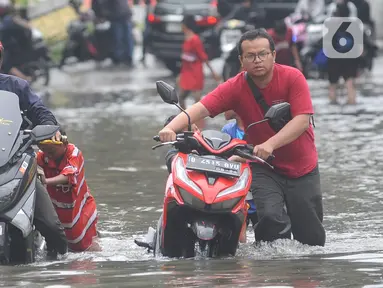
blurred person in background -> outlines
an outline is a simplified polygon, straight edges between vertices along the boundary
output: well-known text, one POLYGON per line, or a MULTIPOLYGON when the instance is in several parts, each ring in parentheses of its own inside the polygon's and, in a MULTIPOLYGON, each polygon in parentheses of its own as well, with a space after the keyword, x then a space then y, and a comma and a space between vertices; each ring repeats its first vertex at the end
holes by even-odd
POLYGON ((26 20, 17 15, 11 1, 7 0, 0 0, 0 17, 2 18, 1 35, 2 44, 5 50, 2 68, 3 73, 16 76, 30 82, 32 81, 32 77, 26 75, 17 68, 25 62, 30 49, 32 49, 32 28, 26 20))
MULTIPOLYGON (((181 71, 178 79, 180 90, 179 103, 181 107, 185 109, 185 101, 188 95, 192 92, 196 103, 201 99, 201 92, 204 86, 204 78, 203 65, 205 62, 218 84, 220 82, 220 78, 210 64, 203 44, 199 36, 195 33, 197 25, 193 15, 186 15, 182 22, 182 27, 185 37, 183 45, 181 59, 182 57, 182 62, 181 71)), ((196 122, 197 126, 202 126, 200 125, 196 122)))
MULTIPOLYGON (((356 96, 355 79, 357 76, 359 62, 359 58, 328 58, 328 77, 330 85, 329 86, 329 98, 330 104, 338 104, 336 92, 337 92, 337 87, 340 77, 343 77, 347 88, 348 98, 347 104, 356 104, 356 96)), ((328 6, 328 12, 330 17, 357 17, 357 10, 354 4, 347 0, 335 0, 328 6)), ((346 38, 347 41, 345 46, 340 46, 335 50, 340 50, 344 49, 347 51, 353 43, 352 39, 348 39, 348 35, 337 31, 338 35, 334 35, 339 39, 346 38)))
POLYGON ((294 66, 301 71, 303 71, 302 65, 299 54, 298 49, 295 42, 293 38, 293 32, 291 28, 286 26, 284 19, 277 21, 274 28, 267 30, 268 34, 273 38, 275 44, 276 58, 276 63, 290 66, 294 66))
POLYGON ((370 4, 365 0, 350 0, 355 6, 357 9, 357 13, 358 17, 363 23, 368 24, 374 27, 374 22, 371 17, 370 10, 370 4))
POLYGON ((129 5, 127 0, 107 0, 108 9, 110 12, 107 19, 111 22, 111 27, 114 38, 114 42, 115 60, 120 63, 124 63, 130 67, 133 67, 133 60, 134 40, 133 33, 132 12, 129 5))
POLYGON ((324 15, 326 11, 325 1, 323 0, 299 0, 294 13, 300 15, 304 18, 307 19, 314 19, 319 16, 324 15))
POLYGON ((150 6, 155 5, 156 0, 143 0, 145 7, 146 11, 145 16, 145 25, 142 37, 143 40, 142 45, 142 56, 141 61, 145 66, 146 54, 146 50, 149 39, 148 40, 149 31, 150 27, 148 17, 150 6))
POLYGON ((356 6, 349 0, 333 0, 333 2, 328 5, 327 9, 327 13, 328 17, 358 17, 358 11, 356 6), (348 16, 344 16, 345 15, 349 15, 348 16), (343 16, 339 16, 342 15, 344 15, 343 16))

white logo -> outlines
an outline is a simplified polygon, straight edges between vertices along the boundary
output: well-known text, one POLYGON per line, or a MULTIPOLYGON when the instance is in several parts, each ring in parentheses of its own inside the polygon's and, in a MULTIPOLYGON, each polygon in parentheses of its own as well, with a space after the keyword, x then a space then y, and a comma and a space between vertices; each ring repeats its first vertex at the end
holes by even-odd
POLYGON ((325 20, 323 30, 323 51, 325 55, 329 58, 357 58, 361 56, 363 52, 363 23, 358 18, 348 17, 330 17, 325 20))

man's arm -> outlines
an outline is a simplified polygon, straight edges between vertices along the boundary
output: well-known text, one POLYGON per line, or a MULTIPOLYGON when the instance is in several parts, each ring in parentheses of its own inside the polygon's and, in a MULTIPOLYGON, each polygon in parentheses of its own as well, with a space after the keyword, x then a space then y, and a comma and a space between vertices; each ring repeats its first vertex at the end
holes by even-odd
MULTIPOLYGON (((201 102, 199 102, 189 107, 191 108, 186 109, 186 111, 189 115, 191 119, 191 123, 194 123, 209 116, 210 114, 209 112, 201 102)), ((188 118, 185 113, 180 113, 164 128, 168 128, 177 133, 178 133, 184 129, 188 124, 188 118)))
MULTIPOLYGON (((191 123, 194 123, 209 116, 213 117, 228 110, 233 110, 235 103, 235 89, 230 81, 225 81, 227 82, 221 84, 214 90, 208 94, 199 102, 193 105, 189 108, 185 110, 189 115, 191 119, 191 123)), ((170 129, 177 133, 183 130, 188 124, 188 119, 185 113, 181 113, 165 127, 170 129)))
POLYGON ((24 86, 19 96, 21 105, 20 105, 22 110, 27 110, 27 116, 34 126, 39 125, 57 125, 58 123, 55 117, 49 109, 43 104, 38 96, 34 93, 32 91, 28 83, 23 81, 24 86))
POLYGON ((272 137, 267 141, 273 148, 275 150, 288 144, 294 141, 300 136, 309 128, 310 124, 310 119, 311 115, 306 114, 296 116, 283 127, 277 134, 272 137))

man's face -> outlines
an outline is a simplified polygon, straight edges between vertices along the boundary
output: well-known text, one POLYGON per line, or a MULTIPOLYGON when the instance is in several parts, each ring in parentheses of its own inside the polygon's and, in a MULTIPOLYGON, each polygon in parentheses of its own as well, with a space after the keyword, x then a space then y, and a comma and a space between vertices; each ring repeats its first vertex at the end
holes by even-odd
POLYGON ((39 148, 49 159, 56 160, 60 159, 65 153, 66 149, 66 145, 64 144, 42 144, 38 145, 39 148))
POLYGON ((255 77, 260 77, 264 76, 269 73, 272 69, 274 64, 275 58, 275 51, 271 51, 270 46, 268 39, 264 38, 258 38, 253 40, 246 40, 242 42, 242 54, 239 58, 242 66, 249 74, 255 77))

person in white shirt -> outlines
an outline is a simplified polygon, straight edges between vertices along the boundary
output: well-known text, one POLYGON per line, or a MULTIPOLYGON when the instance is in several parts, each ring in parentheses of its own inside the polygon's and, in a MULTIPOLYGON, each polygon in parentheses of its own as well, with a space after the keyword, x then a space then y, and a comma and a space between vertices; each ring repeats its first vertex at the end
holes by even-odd
POLYGON ((326 13, 325 5, 325 1, 323 0, 299 0, 295 10, 295 14, 301 15, 304 17, 309 17, 309 19, 313 19, 326 13))
POLYGON ((349 16, 347 17, 358 17, 358 11, 356 6, 351 1, 347 0, 333 0, 333 1, 327 8, 327 14, 330 18, 332 16, 336 16, 335 14, 341 9, 344 7, 347 7, 349 12, 349 16))

